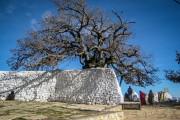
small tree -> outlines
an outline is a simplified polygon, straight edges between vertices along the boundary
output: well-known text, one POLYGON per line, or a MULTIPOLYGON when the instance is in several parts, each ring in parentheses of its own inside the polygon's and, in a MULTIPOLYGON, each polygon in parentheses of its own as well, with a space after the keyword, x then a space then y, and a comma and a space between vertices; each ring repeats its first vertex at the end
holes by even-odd
POLYGON ((143 57, 138 47, 134 45, 128 44, 128 39, 131 34, 129 30, 129 24, 132 22, 127 22, 122 19, 119 14, 114 11, 112 13, 115 17, 108 16, 99 9, 95 9, 89 8, 84 0, 56 0, 55 3, 58 8, 58 14, 45 17, 41 22, 41 27, 39 30, 30 32, 28 36, 22 39, 17 42, 18 47, 12 51, 13 55, 8 61, 8 63, 13 70, 23 69, 28 70, 50 70, 57 69, 60 63, 64 60, 71 58, 75 58, 79 59, 83 69, 89 68, 104 67, 113 68, 117 75, 121 80, 125 80, 126 83, 130 83, 136 85, 144 86, 153 84, 156 80, 156 76, 155 74, 157 70, 147 61, 147 58, 143 57))
MULTIPOLYGON (((173 70, 169 70, 167 71, 166 72, 166 77, 167 79, 176 83, 180 83, 180 70, 175 71, 173 70)), ((179 65, 180 63, 180 53, 178 52, 176 52, 176 60, 179 65)))

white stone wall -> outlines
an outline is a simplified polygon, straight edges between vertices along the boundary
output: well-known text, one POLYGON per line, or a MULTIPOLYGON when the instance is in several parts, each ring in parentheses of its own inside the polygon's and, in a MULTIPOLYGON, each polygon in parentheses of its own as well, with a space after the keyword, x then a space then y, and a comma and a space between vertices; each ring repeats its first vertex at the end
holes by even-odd
POLYGON ((0 99, 5 99, 7 96, 12 90, 15 91, 15 98, 16 100, 29 101, 41 101, 43 102, 48 100, 50 96, 54 95, 55 91, 55 87, 56 81, 55 77, 51 78, 51 75, 48 73, 44 75, 42 74, 46 72, 41 71, 37 72, 33 71, 24 71, 22 72, 0 72, 0 78, 1 76, 0 83, 0 99), (41 76, 45 77, 49 78, 47 79, 41 78, 41 76))
POLYGON ((59 72, 54 75, 40 71, 38 72, 32 71, 12 73, 8 72, 0 72, 0 99, 5 99, 6 97, 10 92, 10 91, 14 90, 16 94, 15 97, 16 100, 29 101, 57 101, 74 103, 97 104, 115 104, 122 103, 123 101, 123 96, 120 88, 118 84, 116 76, 113 70, 109 69, 101 68, 97 68, 99 69, 76 70, 71 70, 59 72))

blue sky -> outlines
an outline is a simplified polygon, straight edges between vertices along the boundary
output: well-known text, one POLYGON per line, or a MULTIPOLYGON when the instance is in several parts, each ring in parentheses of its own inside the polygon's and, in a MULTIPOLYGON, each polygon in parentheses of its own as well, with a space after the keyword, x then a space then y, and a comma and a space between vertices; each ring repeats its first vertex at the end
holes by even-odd
MULTIPOLYGON (((104 9, 106 11, 110 12, 111 10, 115 10, 122 15, 125 20, 137 22, 134 24, 132 24, 131 29, 133 33, 132 37, 130 38, 130 42, 140 46, 143 52, 148 55, 152 55, 152 61, 157 68, 161 71, 157 74, 163 79, 154 86, 144 88, 132 86, 137 92, 140 90, 147 92, 151 89, 154 91, 159 91, 165 88, 169 88, 170 92, 175 96, 180 96, 180 84, 175 84, 167 80, 165 80, 163 71, 166 69, 179 69, 179 67, 175 61, 175 51, 178 50, 180 51, 180 6, 172 0, 89 0, 88 3, 91 6, 104 9)), ((10 70, 7 64, 6 65, 6 61, 11 55, 9 50, 16 47, 16 40, 24 37, 30 29, 37 29, 37 25, 40 19, 45 15, 50 13, 54 14, 56 11, 54 4, 49 0, 0 0, 0 71, 10 70)), ((78 62, 73 60, 70 63, 64 62, 61 67, 65 69, 80 69, 80 66, 78 62)), ((122 87, 123 92, 127 90, 128 85, 123 84, 122 87)))

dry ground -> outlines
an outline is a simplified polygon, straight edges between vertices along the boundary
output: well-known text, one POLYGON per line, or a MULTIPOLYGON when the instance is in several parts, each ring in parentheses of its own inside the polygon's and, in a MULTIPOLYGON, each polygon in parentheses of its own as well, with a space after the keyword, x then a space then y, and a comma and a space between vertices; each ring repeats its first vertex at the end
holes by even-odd
POLYGON ((167 106, 162 107, 160 106, 142 106, 142 109, 140 110, 123 110, 124 114, 124 118, 126 118, 123 120, 180 120, 180 106, 169 107, 167 106))
MULTIPOLYGON (((8 101, 0 101, 0 120, 69 120, 80 119, 84 117, 91 116, 95 116, 99 114, 106 114, 111 112, 108 110, 112 108, 112 106, 94 105, 95 106, 89 105, 68 104, 64 103, 56 102, 41 103, 37 102, 28 102, 8 101)), ((180 120, 180 106, 173 107, 169 107, 149 106, 143 106, 141 110, 123 110, 124 114, 124 120, 180 120)), ((120 106, 116 107, 113 108, 117 108, 113 110, 118 111, 122 111, 120 106)), ((102 120, 104 119, 99 119, 102 120)))
MULTIPOLYGON (((122 113, 122 111, 121 106, 117 106, 97 105, 92 105, 74 104, 70 104, 58 102, 33 102, 29 102, 11 101, 0 101, 0 120, 81 120, 79 119, 88 120, 93 120, 90 118, 99 116, 101 117, 98 118, 102 118, 101 116, 105 116, 104 115, 117 113, 117 111, 119 111, 118 113, 122 113)), ((99 120, 103 120, 105 119, 101 119, 99 120)))

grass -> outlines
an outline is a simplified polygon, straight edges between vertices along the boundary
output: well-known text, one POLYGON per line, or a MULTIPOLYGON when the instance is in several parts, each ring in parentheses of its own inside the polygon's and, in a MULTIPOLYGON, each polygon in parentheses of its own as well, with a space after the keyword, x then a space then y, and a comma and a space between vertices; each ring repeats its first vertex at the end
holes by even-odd
MULTIPOLYGON (((84 118, 90 116, 96 116, 102 114, 108 114, 104 112, 103 113, 103 109, 106 108, 105 110, 107 110, 111 108, 113 108, 113 106, 88 105, 76 104, 71 104, 56 102, 48 102, 44 103, 38 102, 30 102, 10 101, 0 101, 0 120, 75 120, 73 119, 79 120, 80 118, 84 118)), ((141 110, 123 110, 124 114, 124 120, 180 120, 180 106, 173 106, 175 107, 169 106, 166 107, 162 106, 143 106, 141 110)), ((117 112, 119 109, 118 105, 116 110, 116 105, 114 108, 117 112)), ((122 111, 121 108, 120 111, 122 111)))
POLYGON ((72 117, 81 116, 85 116, 93 114, 98 113, 97 111, 89 110, 82 110, 78 108, 68 108, 68 106, 72 106, 65 103, 51 102, 44 103, 38 102, 29 102, 11 101, 0 101, 0 120, 4 120, 8 119, 13 120, 30 120, 34 119, 43 120, 69 120, 74 118, 72 117))

